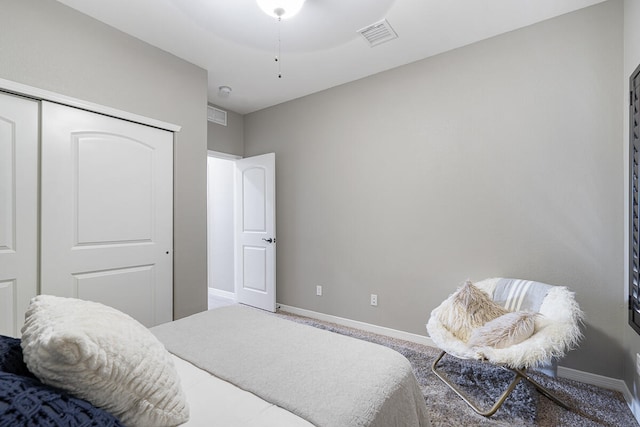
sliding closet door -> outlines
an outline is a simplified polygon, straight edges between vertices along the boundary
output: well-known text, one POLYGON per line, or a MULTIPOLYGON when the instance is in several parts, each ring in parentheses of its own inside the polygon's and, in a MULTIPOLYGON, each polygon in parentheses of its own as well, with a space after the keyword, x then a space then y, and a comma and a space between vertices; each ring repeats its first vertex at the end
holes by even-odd
POLYGON ((128 313, 147 327, 172 320, 173 287, 172 282, 172 170, 173 136, 170 132, 44 101, 42 105, 41 246, 41 293, 73 297, 101 302, 128 313))
POLYGON ((38 102, 27 99, 0 93, 0 335, 19 336, 24 319, 24 313, 30 300, 37 292, 37 224, 38 132, 38 102))

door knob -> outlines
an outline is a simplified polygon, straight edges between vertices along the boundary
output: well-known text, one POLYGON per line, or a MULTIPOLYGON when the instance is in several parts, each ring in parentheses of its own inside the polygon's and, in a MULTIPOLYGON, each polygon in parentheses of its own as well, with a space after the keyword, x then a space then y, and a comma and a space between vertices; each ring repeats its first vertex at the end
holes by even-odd
POLYGON ((274 238, 262 238, 262 240, 268 243, 275 243, 276 239, 274 238))

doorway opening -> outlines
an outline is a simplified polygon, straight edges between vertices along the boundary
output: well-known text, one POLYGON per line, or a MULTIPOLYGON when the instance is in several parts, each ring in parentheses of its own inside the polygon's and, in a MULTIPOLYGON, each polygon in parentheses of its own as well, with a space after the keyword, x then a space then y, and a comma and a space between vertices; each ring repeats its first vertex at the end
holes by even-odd
POLYGON ((236 303, 235 285, 234 252, 234 161, 241 157, 212 151, 209 151, 207 161, 207 221, 208 269, 208 309, 236 303))

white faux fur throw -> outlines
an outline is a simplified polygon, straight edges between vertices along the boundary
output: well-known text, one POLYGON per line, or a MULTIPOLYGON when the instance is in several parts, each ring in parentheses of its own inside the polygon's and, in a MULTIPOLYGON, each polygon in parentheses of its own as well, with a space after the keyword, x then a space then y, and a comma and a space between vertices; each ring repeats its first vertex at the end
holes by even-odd
MULTIPOLYGON (((319 427, 356 427, 360 426, 383 427, 417 427, 430 425, 423 396, 407 359, 399 353, 389 348, 289 321, 244 306, 231 306, 196 314, 186 318, 152 328, 152 332, 163 342, 169 351, 203 369, 299 416, 319 427)), ((210 405, 217 404, 213 398, 210 405)))
MULTIPOLYGON (((442 306, 438 307, 432 311, 431 316, 427 324, 427 329, 431 338, 437 346, 453 356, 466 359, 487 360, 496 364, 501 364, 514 368, 528 368, 549 364, 553 359, 563 357, 567 351, 575 348, 582 337, 580 328, 583 314, 574 298, 574 293, 565 287, 559 286, 552 286, 539 309, 540 315, 535 318, 535 333, 523 342, 505 348, 481 347, 472 347, 456 337, 438 320, 442 306)), ((488 279, 475 285, 492 296, 498 279, 488 279)))

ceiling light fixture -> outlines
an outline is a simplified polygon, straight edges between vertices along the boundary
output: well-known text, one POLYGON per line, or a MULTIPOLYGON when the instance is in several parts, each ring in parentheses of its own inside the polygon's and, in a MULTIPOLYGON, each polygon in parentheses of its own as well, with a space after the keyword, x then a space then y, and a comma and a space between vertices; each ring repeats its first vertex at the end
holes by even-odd
POLYGON ((287 19, 292 17, 300 11, 303 5, 305 0, 256 0, 258 5, 267 15, 280 19, 287 19))
POLYGON ((218 96, 222 98, 228 98, 230 95, 232 91, 232 88, 228 86, 224 85, 223 86, 219 86, 218 91, 218 96))
POLYGON ((278 32, 277 49, 274 60, 278 65, 278 78, 282 78, 281 67, 282 69, 281 60, 281 21, 292 17, 298 13, 306 0, 256 0, 259 7, 268 15, 278 19, 278 32))

